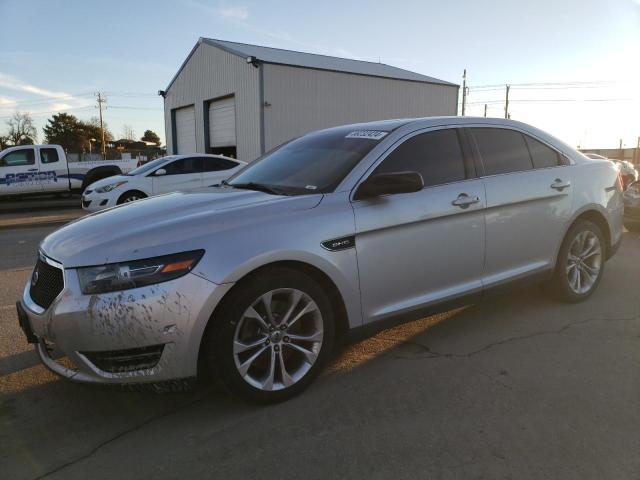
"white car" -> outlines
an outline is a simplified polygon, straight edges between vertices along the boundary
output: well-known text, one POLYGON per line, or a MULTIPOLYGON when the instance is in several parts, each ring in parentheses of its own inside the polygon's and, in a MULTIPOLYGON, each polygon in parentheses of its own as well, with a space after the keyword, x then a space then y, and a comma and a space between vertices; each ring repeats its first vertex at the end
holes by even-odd
POLYGON ((123 175, 112 176, 96 182, 88 186, 82 197, 82 208, 87 211, 93 212, 143 198, 175 191, 186 191, 217 184, 234 174, 245 166, 246 162, 218 155, 201 154, 167 156, 157 159, 143 165, 123 175))

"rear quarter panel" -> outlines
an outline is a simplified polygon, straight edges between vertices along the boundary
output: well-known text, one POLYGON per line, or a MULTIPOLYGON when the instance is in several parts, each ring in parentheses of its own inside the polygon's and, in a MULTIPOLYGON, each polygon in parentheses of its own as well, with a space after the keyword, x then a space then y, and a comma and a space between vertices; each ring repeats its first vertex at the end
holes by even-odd
POLYGON ((595 210, 599 212, 606 218, 609 228, 609 233, 612 245, 617 244, 621 239, 623 228, 623 219, 624 205, 622 191, 618 182, 618 172, 613 163, 605 160, 578 159, 573 167, 574 195, 572 219, 567 226, 567 230, 578 216, 590 210, 595 210))

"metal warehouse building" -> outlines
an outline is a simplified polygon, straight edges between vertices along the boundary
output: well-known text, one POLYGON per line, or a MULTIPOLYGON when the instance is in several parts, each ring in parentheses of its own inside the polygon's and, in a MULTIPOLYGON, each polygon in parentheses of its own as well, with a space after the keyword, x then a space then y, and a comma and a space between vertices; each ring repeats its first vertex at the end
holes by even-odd
POLYGON ((344 124, 382 119, 444 115, 455 115, 457 110, 458 85, 380 63, 367 62, 218 40, 200 38, 164 92, 165 126, 168 153, 221 153, 250 161, 283 142, 313 130, 344 124))

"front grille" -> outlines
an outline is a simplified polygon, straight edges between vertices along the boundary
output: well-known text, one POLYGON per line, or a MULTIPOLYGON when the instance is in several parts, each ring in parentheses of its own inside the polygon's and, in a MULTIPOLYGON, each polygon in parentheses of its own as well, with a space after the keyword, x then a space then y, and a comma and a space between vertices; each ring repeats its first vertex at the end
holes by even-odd
POLYGON ((62 269, 58 268, 47 263, 39 258, 35 268, 31 279, 30 294, 33 301, 38 305, 44 308, 48 308, 54 300, 63 289, 64 285, 63 273, 62 269))
POLYGON ((164 348, 164 344, 131 349, 107 351, 87 352, 78 352, 83 355, 98 368, 103 371, 113 373, 131 372, 132 371, 148 369, 155 367, 159 361, 164 348))
POLYGON ((92 201, 93 200, 82 200, 82 205, 84 208, 88 208, 92 201))

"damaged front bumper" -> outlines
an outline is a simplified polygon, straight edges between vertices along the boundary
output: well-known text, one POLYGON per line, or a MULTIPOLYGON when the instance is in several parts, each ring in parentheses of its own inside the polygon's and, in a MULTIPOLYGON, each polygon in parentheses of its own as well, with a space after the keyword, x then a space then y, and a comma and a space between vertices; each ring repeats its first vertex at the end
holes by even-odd
POLYGON ((128 384, 166 381, 196 376, 200 344, 206 326, 216 305, 233 284, 215 284, 192 273, 171 281, 130 290, 94 295, 82 295, 76 270, 64 269, 64 288, 47 309, 38 306, 30 296, 30 283, 25 286, 23 296, 18 305, 18 317, 28 340, 35 345, 36 351, 43 364, 53 372, 74 381, 92 383, 128 384))

